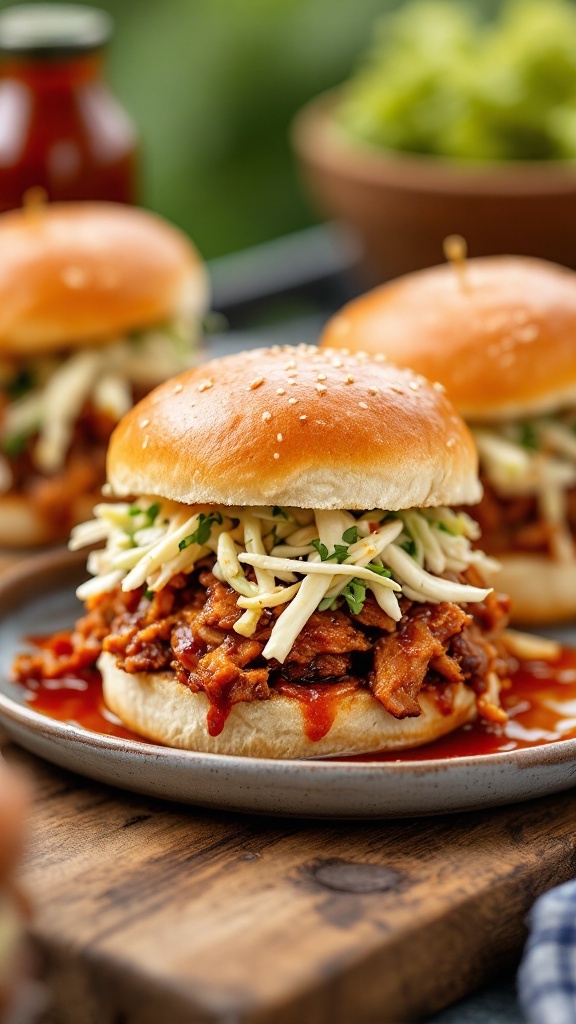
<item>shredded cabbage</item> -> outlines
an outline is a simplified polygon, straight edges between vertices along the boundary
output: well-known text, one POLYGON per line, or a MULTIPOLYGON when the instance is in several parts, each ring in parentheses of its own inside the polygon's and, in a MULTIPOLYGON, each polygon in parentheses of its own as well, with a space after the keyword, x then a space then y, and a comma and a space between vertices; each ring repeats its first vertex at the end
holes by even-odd
MULTIPOLYGON (((71 441, 74 425, 87 401, 91 400, 96 408, 118 422, 133 405, 133 387, 149 388, 187 368, 191 362, 192 343, 196 332, 196 326, 179 324, 120 338, 105 345, 88 347, 60 359, 37 359, 20 367, 19 374, 26 373, 32 383, 25 393, 9 402, 5 408, 0 433, 0 446, 9 454, 14 442, 39 433, 32 454, 33 461, 39 470, 47 474, 55 472, 62 467, 71 441)), ((6 393, 10 396, 10 382, 6 383, 6 393)))
POLYGON ((469 544, 477 535, 477 525, 467 515, 446 509, 413 509, 392 513, 381 509, 359 514, 343 511, 262 508, 187 506, 149 496, 133 503, 100 504, 94 509, 95 519, 74 528, 70 542, 72 551, 105 540, 106 546, 89 554, 88 567, 94 578, 82 584, 76 593, 81 600, 121 587, 126 592, 145 585, 152 594, 163 589, 177 572, 190 572, 207 555, 215 554, 214 575, 238 592, 237 606, 244 611, 233 628, 243 636, 253 636, 264 609, 286 605, 274 625, 262 655, 283 662, 301 630, 316 609, 335 608, 344 601, 358 615, 369 589, 382 609, 396 622, 402 617, 398 597, 404 595, 418 601, 480 602, 491 590, 452 581, 443 574, 465 571, 471 564, 492 571, 497 564, 469 544), (254 578, 245 576, 249 566, 254 578))
POLYGON ((505 499, 520 496, 535 496, 540 516, 551 528, 551 546, 553 555, 560 560, 574 559, 575 552, 567 515, 567 491, 576 485, 576 420, 574 412, 567 412, 554 416, 542 416, 523 421, 514 421, 472 428, 479 453, 482 468, 494 491, 505 499))

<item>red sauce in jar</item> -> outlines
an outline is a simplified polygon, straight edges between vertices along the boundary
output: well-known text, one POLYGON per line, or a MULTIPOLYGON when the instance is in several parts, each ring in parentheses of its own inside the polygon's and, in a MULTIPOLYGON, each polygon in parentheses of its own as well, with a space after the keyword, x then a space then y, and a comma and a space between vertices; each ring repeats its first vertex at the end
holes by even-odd
POLYGON ((20 206, 27 190, 40 187, 51 201, 101 200, 129 203, 137 200, 137 172, 138 156, 136 132, 127 114, 108 86, 104 73, 104 49, 111 33, 111 21, 103 12, 88 8, 56 9, 51 5, 38 4, 33 9, 14 7, 0 14, 0 210, 4 211, 20 206))
MULTIPOLYGON (((576 650, 565 649, 559 659, 552 663, 538 662, 522 662, 513 676, 511 688, 504 693, 501 700, 510 718, 505 725, 486 724, 480 721, 464 726, 431 744, 400 752, 376 753, 336 758, 330 760, 394 762, 481 755, 532 747, 576 736, 576 650)), ((35 710, 61 722, 72 722, 92 731, 134 740, 142 740, 124 726, 104 705, 100 673, 89 667, 78 672, 75 676, 57 680, 29 681, 26 690, 26 703, 35 710)), ((300 702, 304 715, 306 733, 311 740, 318 740, 330 730, 341 697, 354 689, 350 684, 324 684, 312 687, 283 683, 278 688, 279 692, 300 702)), ((216 735, 223 729, 230 707, 224 706, 210 709, 209 734, 216 735)))

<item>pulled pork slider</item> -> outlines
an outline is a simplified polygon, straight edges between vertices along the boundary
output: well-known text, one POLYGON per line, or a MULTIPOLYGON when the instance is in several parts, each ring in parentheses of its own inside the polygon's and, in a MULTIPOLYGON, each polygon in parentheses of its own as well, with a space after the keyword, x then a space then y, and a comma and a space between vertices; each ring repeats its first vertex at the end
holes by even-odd
POLYGON ((503 256, 443 265, 405 276, 352 301, 327 324, 321 344, 380 353, 445 385, 448 395, 471 427, 479 452, 484 498, 470 513, 481 525, 483 548, 502 562, 497 584, 512 597, 512 615, 516 622, 528 624, 546 623, 574 617, 576 610, 576 277, 572 271, 537 259, 503 256))
POLYGON ((67 203, 11 212, 0 216, 0 546, 31 546, 67 538, 71 525, 84 519, 98 498, 105 475, 105 448, 115 424, 150 388, 192 364, 192 350, 208 300, 207 279, 202 262, 185 235, 153 214, 126 206, 104 203, 67 203))
POLYGON ((477 459, 471 435, 442 392, 412 372, 369 359, 302 346, 259 350, 215 360, 157 388, 125 417, 113 434, 108 457, 108 481, 114 496, 139 495, 135 501, 97 505, 95 519, 74 529, 71 547, 105 543, 89 554, 88 567, 94 577, 77 590, 88 610, 65 645, 19 659, 18 676, 65 675, 98 659, 107 704, 132 730, 161 743, 200 751, 282 758, 401 748, 423 744, 478 716, 503 720, 498 696, 507 666, 499 651, 506 604, 486 587, 482 575, 487 559, 469 543, 479 535, 473 519, 448 507, 478 500, 477 459))
POLYGON ((4 1015, 12 1007, 21 958, 20 951, 23 917, 20 908, 20 901, 15 892, 13 877, 21 849, 23 828, 24 798, 23 788, 18 779, 12 777, 0 755, 0 1021, 5 1020, 4 1015))

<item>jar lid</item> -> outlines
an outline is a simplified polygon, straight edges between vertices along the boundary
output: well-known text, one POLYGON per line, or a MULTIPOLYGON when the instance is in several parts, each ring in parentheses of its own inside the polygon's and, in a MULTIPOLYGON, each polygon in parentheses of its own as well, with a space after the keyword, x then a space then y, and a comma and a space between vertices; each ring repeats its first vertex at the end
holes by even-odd
POLYGON ((6 9, 0 13, 0 55, 25 56, 50 59, 66 57, 101 49, 110 39, 114 23, 108 13, 99 9, 77 4, 50 4, 24 4, 6 9))

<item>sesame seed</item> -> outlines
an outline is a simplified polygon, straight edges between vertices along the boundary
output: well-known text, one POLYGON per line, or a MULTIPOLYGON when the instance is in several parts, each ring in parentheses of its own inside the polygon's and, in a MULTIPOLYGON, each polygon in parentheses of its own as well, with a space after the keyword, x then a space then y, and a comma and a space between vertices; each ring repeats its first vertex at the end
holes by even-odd
POLYGON ((67 287, 73 290, 78 290, 83 288, 87 285, 88 276, 86 272, 83 268, 76 266, 70 266, 63 269, 61 276, 64 283, 67 287))
POLYGON ((332 359, 331 366, 337 369, 338 369, 343 367, 343 363, 341 359, 332 359))
POLYGON ((385 362, 387 358, 383 353, 377 353, 373 355, 373 357, 376 362, 381 363, 385 362))
POLYGON ((366 402, 360 401, 358 404, 359 408, 364 409, 368 409, 368 406, 366 402))
POLYGON ((173 393, 176 394, 180 393, 183 389, 183 384, 179 383, 174 386, 173 393))
POLYGON ((397 394, 402 395, 405 393, 403 388, 399 386, 395 385, 391 385, 390 388, 391 391, 397 394))
POLYGON ((277 436, 277 440, 278 442, 282 442, 283 441, 283 437, 282 433, 278 433, 277 436))
POLYGON ((414 391, 418 391, 420 387, 420 386, 419 382, 415 381, 410 381, 408 385, 410 389, 414 391))
POLYGON ((142 446, 143 451, 147 448, 149 440, 149 436, 150 435, 146 434, 143 441, 142 446))
POLYGON ((269 421, 272 417, 271 418, 271 413, 268 411, 266 411, 262 413, 262 421, 266 422, 269 421))
POLYGON ((273 456, 275 460, 276 459, 279 459, 280 456, 278 452, 275 452, 273 456))
POLYGON ((350 384, 355 382, 355 379, 353 375, 349 374, 348 374, 345 381, 346 384, 350 384))
MULTIPOLYGON (((288 373, 288 378, 295 378, 297 375, 297 371, 295 370, 292 371, 288 373)), ((293 382, 291 379, 291 383, 293 382)))
POLYGON ((327 378, 326 374, 322 373, 320 374, 318 374, 317 379, 318 382, 322 382, 326 380, 327 378))
POLYGON ((432 384, 434 390, 443 393, 445 392, 445 388, 440 382, 437 381, 432 384))
POLYGON ((286 394, 286 392, 284 388, 281 387, 276 390, 276 394, 281 396, 286 394))
POLYGON ((289 382, 291 386, 295 386, 297 385, 297 381, 295 379, 291 379, 289 382))
POLYGON ((370 387, 368 390, 370 395, 377 395, 378 393, 378 389, 375 387, 370 387))
POLYGON ((140 421, 140 426, 142 429, 148 426, 150 421, 149 419, 145 418, 140 421))
POLYGON ((300 415, 299 419, 302 421, 306 421, 307 419, 307 415, 305 414, 301 415, 300 415))
POLYGON ((293 397, 288 400, 288 404, 293 405, 297 404, 298 400, 298 399, 293 397))
POLYGON ((455 446, 456 442, 454 438, 449 438, 446 443, 447 448, 452 448, 455 446))
POLYGON ((316 389, 319 394, 323 394, 327 391, 327 387, 325 385, 321 384, 316 384, 316 389))
POLYGON ((292 360, 284 364, 284 369, 287 370, 291 370, 295 369, 296 363, 292 360))
POLYGON ((535 340, 539 333, 538 328, 535 324, 528 324, 525 326, 518 330, 516 336, 520 342, 530 342, 535 340))
POLYGON ((260 377, 254 379, 250 382, 249 387, 250 390, 254 390, 261 386, 264 382, 264 378, 260 377))
POLYGON ((198 391, 203 392, 211 388, 213 384, 212 380, 203 380, 198 386, 198 391))

